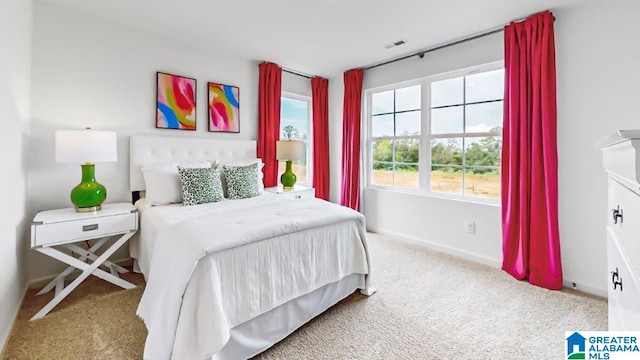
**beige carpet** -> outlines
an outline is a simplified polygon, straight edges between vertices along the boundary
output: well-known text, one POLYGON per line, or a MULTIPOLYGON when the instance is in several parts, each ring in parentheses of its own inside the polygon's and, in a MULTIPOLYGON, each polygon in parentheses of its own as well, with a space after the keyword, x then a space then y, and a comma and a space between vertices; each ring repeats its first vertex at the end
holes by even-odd
MULTIPOLYGON (((378 293, 369 298, 354 294, 304 326, 289 337, 256 358, 265 359, 512 359, 558 358, 563 356, 564 330, 607 330, 606 300, 570 291, 555 292, 541 289, 515 280, 499 270, 434 252, 423 247, 370 234, 369 239, 374 275, 378 293)), ((93 277, 85 282, 46 317, 32 322, 27 321, 52 295, 35 296, 35 291, 28 292, 2 359, 141 359, 146 331, 142 322, 134 315, 143 288, 125 291, 93 277)), ((141 276, 128 274, 127 279, 142 285, 141 276)))

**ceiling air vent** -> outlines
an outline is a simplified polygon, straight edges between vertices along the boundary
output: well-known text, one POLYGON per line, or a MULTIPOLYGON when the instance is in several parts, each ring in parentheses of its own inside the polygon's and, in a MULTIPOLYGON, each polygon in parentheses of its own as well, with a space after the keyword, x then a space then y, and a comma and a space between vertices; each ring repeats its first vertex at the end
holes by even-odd
POLYGON ((382 46, 386 49, 389 49, 394 48, 398 46, 403 45, 406 43, 404 40, 398 40, 384 45, 382 46))

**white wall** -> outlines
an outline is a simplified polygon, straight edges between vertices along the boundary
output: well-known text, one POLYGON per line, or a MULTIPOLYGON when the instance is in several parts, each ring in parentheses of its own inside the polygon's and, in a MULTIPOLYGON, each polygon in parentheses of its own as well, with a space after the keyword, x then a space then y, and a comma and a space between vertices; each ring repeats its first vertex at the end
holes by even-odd
POLYGON ((311 80, 307 78, 293 74, 285 72, 283 72, 282 77, 282 91, 305 96, 311 97, 311 80))
MULTIPOLYGON (((575 281, 578 289, 606 296, 606 268, 605 227, 609 211, 606 200, 607 192, 606 177, 601 164, 601 153, 595 145, 602 138, 618 129, 639 128, 640 124, 634 106, 640 98, 640 68, 636 60, 640 57, 640 48, 636 46, 640 33, 635 15, 640 14, 640 3, 632 0, 588 3, 552 10, 555 16, 558 92, 559 202, 559 214, 563 267, 566 286, 575 281)), ((369 228, 374 231, 389 232, 433 243, 435 247, 490 263, 501 264, 501 244, 500 208, 424 196, 406 195, 382 190, 366 189, 364 210, 369 228), (474 220, 477 226, 477 233, 473 236, 464 232, 464 220, 474 220)), ((365 72, 365 89, 498 60, 503 58, 502 35, 499 34, 428 54, 422 60, 415 58, 365 72)))
POLYGON ((330 187, 329 200, 336 203, 340 203, 342 152, 342 144, 343 104, 344 88, 343 73, 329 78, 329 92, 328 96, 329 100, 329 120, 329 128, 330 170, 330 187))
MULTIPOLYGON (((68 193, 80 180, 80 168, 76 165, 55 163, 53 134, 56 129, 85 128, 116 130, 118 134, 118 163, 97 163, 95 176, 108 190, 107 202, 132 201, 128 186, 128 141, 130 135, 142 133, 175 136, 240 139, 257 139, 257 108, 258 62, 217 56, 215 51, 204 50, 133 28, 68 10, 54 5, 37 1, 34 10, 33 82, 33 130, 29 142, 31 153, 30 161, 29 208, 32 213, 40 210, 71 206, 68 193), (155 102, 156 70, 197 78, 197 131, 155 129, 155 102), (206 85, 207 80, 240 86, 240 134, 207 133, 206 85)), ((49 276, 62 270, 59 264, 36 252, 29 252, 29 279, 34 280, 49 276)), ((126 249, 121 249, 113 258, 126 258, 128 254, 126 249)), ((293 90, 301 87, 291 79, 293 90)), ((289 79, 283 81, 283 88, 288 89, 289 79)))
POLYGON ((595 145, 601 139, 619 129, 640 128, 640 119, 636 107, 640 98, 640 68, 638 64, 640 31, 637 16, 640 12, 640 2, 633 0, 624 0, 612 2, 599 2, 555 11, 558 84, 558 118, 560 230, 565 278, 585 287, 592 287, 606 295, 608 271, 606 267, 605 227, 611 211, 607 208, 607 187, 606 176, 601 163, 601 153, 595 145))
POLYGON ((27 171, 25 161, 24 138, 28 135, 29 121, 30 81, 32 22, 32 8, 31 1, 23 0, 10 0, 3 3, 0 15, 0 122, 2 126, 0 133, 0 143, 2 147, 0 158, 5 174, 0 191, 2 201, 0 229, 0 351, 4 346, 23 297, 26 283, 26 273, 24 263, 27 242, 25 230, 30 221, 26 211, 26 187, 27 171))

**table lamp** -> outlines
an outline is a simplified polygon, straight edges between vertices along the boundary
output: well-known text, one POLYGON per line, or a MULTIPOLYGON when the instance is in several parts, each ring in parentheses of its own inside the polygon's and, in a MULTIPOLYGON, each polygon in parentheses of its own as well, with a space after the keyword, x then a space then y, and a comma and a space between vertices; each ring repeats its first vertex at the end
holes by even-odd
POLYGON ((99 211, 107 195, 106 188, 95 180, 95 162, 102 162, 117 161, 117 137, 115 132, 109 131, 98 131, 87 128, 83 130, 60 130, 55 132, 55 149, 56 163, 74 163, 81 164, 82 172, 81 182, 71 190, 70 198, 77 212, 88 212, 99 211))
POLYGON ((283 141, 277 141, 276 145, 277 159, 286 161, 286 170, 281 176, 280 180, 283 188, 288 190, 293 188, 296 182, 296 176, 292 170, 292 160, 302 160, 304 157, 304 142, 296 140, 285 140, 283 141))

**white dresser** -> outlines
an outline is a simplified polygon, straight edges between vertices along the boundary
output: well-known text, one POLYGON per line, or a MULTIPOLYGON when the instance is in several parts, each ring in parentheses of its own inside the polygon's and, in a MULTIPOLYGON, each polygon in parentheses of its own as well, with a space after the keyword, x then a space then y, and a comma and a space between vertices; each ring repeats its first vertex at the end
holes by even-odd
POLYGON ((609 331, 640 331, 640 325, 640 144, 640 130, 621 130, 607 138, 601 143, 604 166, 608 174, 608 206, 607 245, 609 331))

